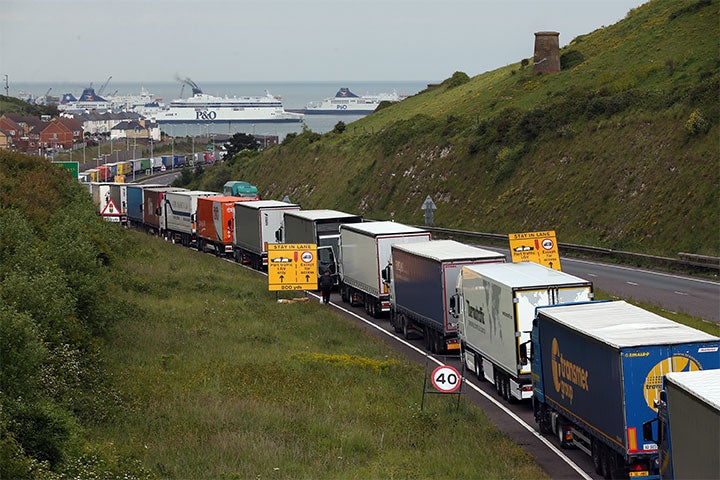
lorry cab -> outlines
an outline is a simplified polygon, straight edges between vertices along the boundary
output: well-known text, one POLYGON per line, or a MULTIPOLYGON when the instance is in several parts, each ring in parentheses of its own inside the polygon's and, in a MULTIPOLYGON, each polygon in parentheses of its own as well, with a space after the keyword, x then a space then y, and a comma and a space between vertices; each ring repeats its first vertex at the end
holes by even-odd
POLYGON ((332 235, 320 236, 318 246, 317 244, 318 266, 319 274, 323 274, 325 270, 329 270, 334 280, 334 284, 338 285, 338 276, 337 253, 339 249, 339 234, 337 235, 332 235))

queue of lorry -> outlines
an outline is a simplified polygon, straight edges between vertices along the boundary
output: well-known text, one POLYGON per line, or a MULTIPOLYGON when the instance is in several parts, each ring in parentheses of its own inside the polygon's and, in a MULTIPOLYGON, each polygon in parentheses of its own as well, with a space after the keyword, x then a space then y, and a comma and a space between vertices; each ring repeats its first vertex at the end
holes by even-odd
POLYGON ((430 353, 459 355, 465 370, 493 385, 499 396, 509 402, 530 402, 539 431, 554 436, 562 448, 576 448, 591 456, 595 471, 607 478, 657 479, 662 478, 720 478, 720 464, 716 450, 720 436, 720 339, 621 301, 595 301, 592 282, 531 262, 507 263, 503 254, 448 240, 434 240, 428 230, 395 222, 366 221, 360 216, 334 210, 302 210, 300 205, 272 200, 260 200, 256 189, 245 182, 228 182, 224 193, 197 191, 152 185, 94 184, 88 186, 100 214, 111 203, 119 208, 127 223, 184 245, 228 257, 259 270, 267 270, 268 245, 282 243, 317 244, 318 276, 329 270, 343 301, 363 308, 372 317, 387 317, 393 329, 407 338, 420 335, 430 353))

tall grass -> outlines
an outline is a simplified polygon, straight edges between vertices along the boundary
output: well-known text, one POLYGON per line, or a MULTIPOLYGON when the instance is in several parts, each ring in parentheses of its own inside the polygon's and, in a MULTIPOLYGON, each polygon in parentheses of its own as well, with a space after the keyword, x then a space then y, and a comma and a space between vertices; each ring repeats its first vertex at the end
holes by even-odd
POLYGON ((424 410, 420 408, 424 371, 318 302, 278 303, 261 275, 213 258, 134 233, 142 248, 130 253, 116 291, 135 305, 136 316, 119 324, 107 352, 107 362, 118 397, 118 408, 112 421, 94 426, 93 434, 100 443, 112 443, 122 456, 138 459, 159 478, 541 478, 545 475, 530 456, 491 425, 481 410, 463 402, 457 411, 454 397, 434 396, 424 410))

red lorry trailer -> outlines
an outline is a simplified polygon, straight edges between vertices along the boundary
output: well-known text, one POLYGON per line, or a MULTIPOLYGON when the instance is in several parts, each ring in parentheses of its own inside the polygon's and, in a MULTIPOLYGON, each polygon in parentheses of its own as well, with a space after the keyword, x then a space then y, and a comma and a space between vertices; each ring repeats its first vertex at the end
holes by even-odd
POLYGON ((217 255, 232 255, 233 251, 235 203, 249 200, 240 197, 230 196, 197 197, 197 242, 199 251, 212 251, 217 255))

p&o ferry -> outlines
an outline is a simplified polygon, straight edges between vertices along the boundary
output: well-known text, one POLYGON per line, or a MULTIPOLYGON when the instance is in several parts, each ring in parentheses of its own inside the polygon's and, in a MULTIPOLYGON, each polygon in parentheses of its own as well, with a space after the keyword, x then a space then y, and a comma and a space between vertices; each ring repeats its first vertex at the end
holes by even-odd
POLYGON ((326 98, 320 101, 309 102, 302 113, 309 114, 317 114, 336 115, 341 114, 366 115, 375 111, 379 104, 383 101, 397 102, 406 97, 394 93, 382 93, 375 95, 368 95, 358 96, 345 87, 339 89, 335 96, 326 98))
POLYGON ((281 101, 266 91, 264 96, 220 97, 204 94, 200 88, 189 78, 182 81, 192 87, 192 96, 186 99, 177 99, 155 112, 152 116, 158 123, 209 123, 232 122, 262 123, 266 122, 283 123, 300 122, 304 119, 302 114, 285 111, 281 101))

